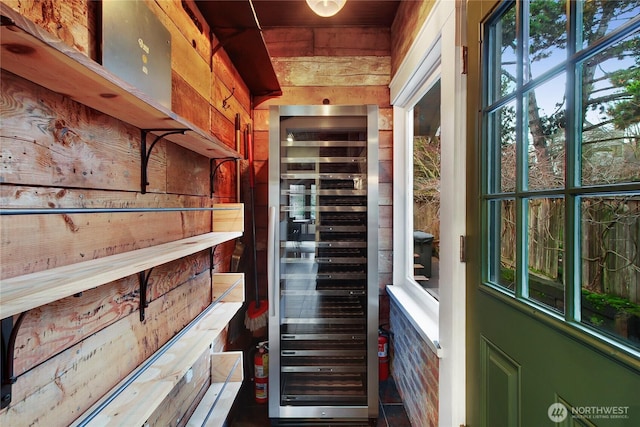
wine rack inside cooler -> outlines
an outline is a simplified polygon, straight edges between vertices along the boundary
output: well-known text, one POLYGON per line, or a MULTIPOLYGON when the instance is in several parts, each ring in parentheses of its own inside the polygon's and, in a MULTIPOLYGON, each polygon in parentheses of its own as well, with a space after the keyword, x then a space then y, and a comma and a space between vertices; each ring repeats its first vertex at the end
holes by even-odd
MULTIPOLYGON (((342 116, 279 116, 278 158, 271 157, 270 162, 277 162, 277 213, 279 226, 276 246, 278 315, 276 328, 270 326, 270 339, 272 367, 270 375, 277 375, 279 395, 271 396, 281 407, 325 408, 322 413, 327 414, 327 407, 368 408, 373 383, 371 350, 376 350, 371 320, 377 317, 377 304, 371 305, 372 268, 377 269, 377 251, 373 253, 370 238, 378 232, 371 229, 371 186, 370 163, 371 142, 368 115, 342 116), (273 339, 277 342, 275 355, 273 339)), ((373 291, 377 300, 377 281, 373 291)))

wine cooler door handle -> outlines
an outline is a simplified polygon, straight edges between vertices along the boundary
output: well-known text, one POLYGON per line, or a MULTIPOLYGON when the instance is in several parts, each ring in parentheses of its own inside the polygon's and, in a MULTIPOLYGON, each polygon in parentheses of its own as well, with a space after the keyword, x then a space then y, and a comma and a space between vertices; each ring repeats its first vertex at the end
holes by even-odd
POLYGON ((277 225, 276 218, 276 208, 270 205, 268 213, 268 232, 267 255, 267 276, 268 292, 271 297, 271 301, 269 303, 270 316, 275 316, 275 304, 279 303, 276 299, 276 283, 274 275, 275 273, 275 252, 276 230, 277 225))

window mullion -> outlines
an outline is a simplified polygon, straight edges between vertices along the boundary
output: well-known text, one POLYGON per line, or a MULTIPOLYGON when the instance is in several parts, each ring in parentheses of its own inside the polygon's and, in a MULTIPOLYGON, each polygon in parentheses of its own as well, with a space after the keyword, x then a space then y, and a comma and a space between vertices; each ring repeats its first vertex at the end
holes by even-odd
POLYGON ((525 122, 526 118, 526 106, 525 97, 522 90, 524 83, 525 58, 527 54, 526 50, 528 35, 528 14, 529 6, 527 1, 519 1, 516 9, 517 59, 517 74, 516 91, 517 95, 516 110, 516 124, 515 128, 516 136, 516 190, 516 275, 515 292, 517 298, 528 298, 529 294, 528 283, 527 251, 528 243, 527 221, 528 213, 526 200, 520 194, 527 188, 527 159, 526 155, 527 143, 525 122))
POLYGON ((517 253, 516 260, 516 298, 529 298, 528 273, 528 258, 527 254, 528 242, 528 199, 521 197, 516 197, 516 216, 517 220, 516 239, 516 249, 517 253))
MULTIPOLYGON (((516 234, 516 284, 515 289, 516 297, 521 298, 529 298, 528 277, 528 200, 523 194, 526 188, 527 170, 527 158, 526 153, 527 147, 524 123, 526 119, 525 116, 526 107, 525 97, 518 97, 516 112, 516 133, 517 137, 516 148, 516 196, 515 200, 516 234)), ((518 84, 518 91, 520 91, 522 81, 520 78, 518 84)))
POLYGON ((579 23, 583 20, 579 5, 574 1, 569 1, 567 5, 567 87, 567 131, 565 137, 565 168, 566 172, 565 185, 565 251, 563 260, 565 291, 565 319, 570 322, 581 322, 581 263, 580 204, 579 199, 572 190, 580 186, 581 156, 581 126, 582 122, 578 113, 580 109, 581 86, 575 61, 573 60, 578 43, 582 41, 582 34, 577 30, 583 27, 579 23))

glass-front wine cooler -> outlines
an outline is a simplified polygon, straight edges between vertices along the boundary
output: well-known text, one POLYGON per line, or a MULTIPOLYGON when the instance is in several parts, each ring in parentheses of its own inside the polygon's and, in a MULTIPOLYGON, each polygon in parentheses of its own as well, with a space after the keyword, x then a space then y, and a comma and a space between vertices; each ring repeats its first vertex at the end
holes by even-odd
POLYGON ((320 106, 273 106, 270 110, 269 197, 269 345, 270 353, 269 415, 272 421, 291 419, 352 420, 376 419, 378 412, 378 369, 377 346, 378 316, 378 106, 320 106))

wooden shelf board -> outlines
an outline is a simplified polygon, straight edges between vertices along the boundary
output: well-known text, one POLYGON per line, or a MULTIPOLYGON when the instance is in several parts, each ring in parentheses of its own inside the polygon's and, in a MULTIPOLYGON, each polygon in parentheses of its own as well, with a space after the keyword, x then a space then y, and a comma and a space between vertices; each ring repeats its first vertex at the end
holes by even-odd
POLYGON ((244 203, 223 203, 221 204, 214 204, 213 207, 218 209, 214 211, 213 232, 238 231, 244 232, 244 203))
POLYGON ((245 289, 244 282, 244 273, 217 273, 213 275, 212 283, 213 292, 212 293, 214 301, 224 296, 224 301, 239 302, 244 302, 245 289))
POLYGON ((211 383, 237 382, 242 382, 244 378, 243 357, 242 351, 231 351, 227 352, 217 352, 211 354, 211 383))
POLYGON ((230 382, 228 383, 215 383, 210 386, 200 403, 186 425, 188 427, 217 427, 225 425, 230 410, 242 386, 242 382, 230 382))
MULTIPOLYGON (((1 68, 58 93, 67 96, 80 103, 142 129, 190 129, 184 134, 168 135, 165 139, 210 158, 241 158, 238 152, 227 146, 211 134, 200 129, 138 89, 114 75, 104 67, 58 39, 50 33, 25 18, 5 4, 0 2, 0 13, 2 17, 2 25, 0 29, 0 38, 2 42, 0 61, 1 68)), ((157 135, 165 132, 151 132, 157 135)))
POLYGON ((0 317, 5 318, 28 310, 105 284, 148 269, 183 257, 236 238, 242 236, 242 232, 234 231, 230 232, 213 232, 145 248, 60 267, 7 279, 0 281, 0 317))
POLYGON ((144 368, 139 368, 123 380, 75 422, 72 426, 84 425, 91 426, 116 425, 127 426, 140 426, 144 424, 204 352, 210 351, 209 346, 224 329, 241 307, 243 303, 233 302, 222 302, 215 305, 201 318, 179 339, 173 343, 152 363, 144 368), (88 418, 94 411, 98 411, 89 421, 88 418))

